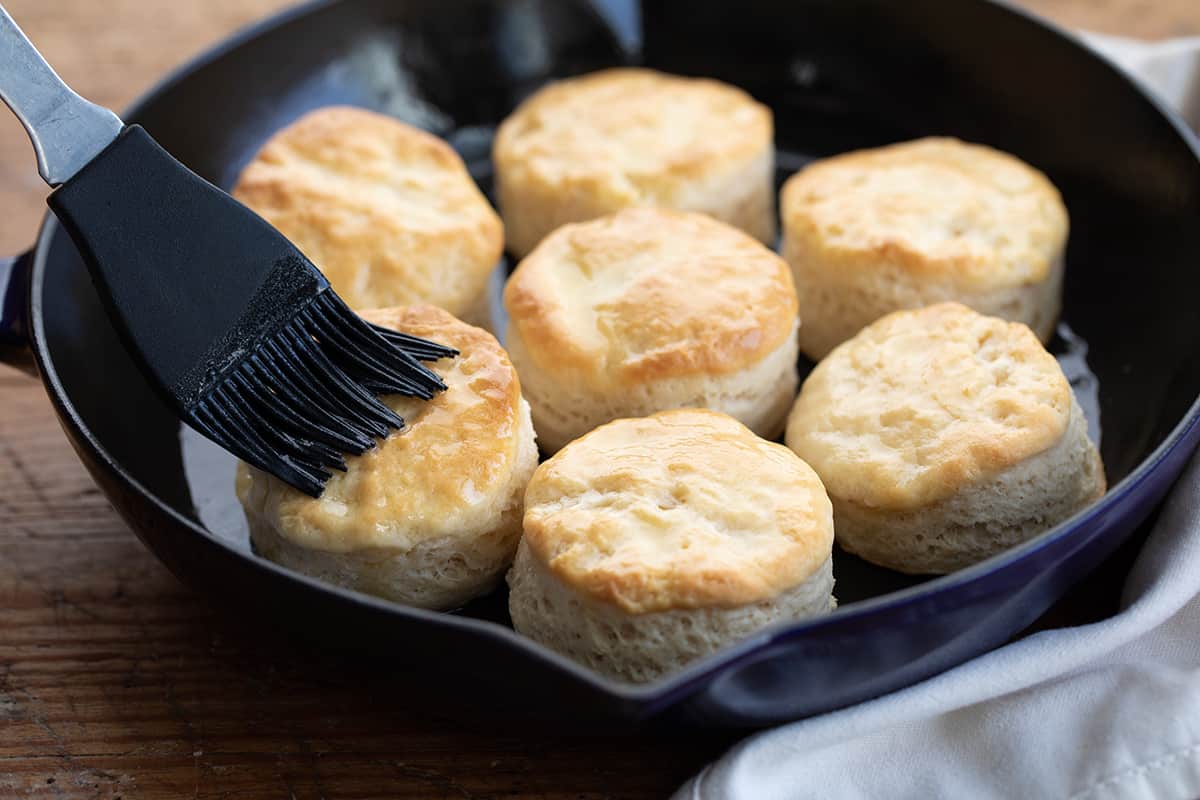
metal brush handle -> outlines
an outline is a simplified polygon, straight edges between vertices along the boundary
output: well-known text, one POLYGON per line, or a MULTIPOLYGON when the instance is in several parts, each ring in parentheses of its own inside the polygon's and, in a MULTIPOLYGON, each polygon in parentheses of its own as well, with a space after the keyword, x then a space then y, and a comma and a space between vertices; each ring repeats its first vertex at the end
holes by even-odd
POLYGON ((117 138, 124 125, 116 114, 79 96, 59 78, 4 8, 0 5, 0 97, 19 119, 28 133, 36 153, 40 176, 52 187, 67 181, 117 138))

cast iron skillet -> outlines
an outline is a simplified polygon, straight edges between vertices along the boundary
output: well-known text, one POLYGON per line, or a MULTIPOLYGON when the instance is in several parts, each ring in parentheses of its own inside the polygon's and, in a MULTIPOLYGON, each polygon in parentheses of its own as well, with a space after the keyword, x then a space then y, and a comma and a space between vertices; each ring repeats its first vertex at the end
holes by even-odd
POLYGON ((553 0, 347 0, 306 5, 231 39, 157 87, 129 113, 185 163, 225 187, 266 136, 308 109, 337 101, 383 110, 450 139, 485 189, 490 184, 489 143, 494 126, 521 98, 549 79, 621 63, 643 63, 676 73, 714 76, 744 87, 775 110, 781 177, 813 157, 928 134, 951 134, 1009 150, 1046 171, 1063 192, 1072 217, 1065 295, 1065 322, 1091 349, 1067 348, 1096 378, 1082 371, 1078 391, 1098 401, 1104 460, 1112 489, 1099 503, 1026 545, 955 575, 919 582, 836 555, 840 610, 819 620, 775 627, 655 684, 634 688, 603 680, 515 635, 507 626, 503 590, 455 615, 414 610, 317 583, 252 555, 232 495, 229 458, 184 432, 149 391, 119 346, 72 246, 53 219, 46 219, 34 251, 13 262, 5 302, 5 356, 15 361, 26 339, 64 428, 84 463, 142 540, 179 577, 238 609, 336 645, 368 646, 375 655, 438 670, 465 670, 514 694, 590 717, 646 718, 668 709, 707 723, 758 725, 810 715, 910 685, 997 645, 1018 632, 1130 534, 1160 500, 1196 443, 1200 370, 1200 326, 1195 309, 1200 272, 1200 162, 1190 134, 1118 72, 1057 31, 1001 5, 972 1, 816 0, 742 3, 608 0, 594 4, 553 0))

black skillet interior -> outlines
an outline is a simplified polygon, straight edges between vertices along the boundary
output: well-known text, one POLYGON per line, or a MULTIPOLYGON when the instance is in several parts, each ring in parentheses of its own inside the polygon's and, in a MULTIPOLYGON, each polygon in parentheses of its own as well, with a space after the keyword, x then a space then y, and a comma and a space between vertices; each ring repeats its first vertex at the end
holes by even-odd
MULTIPOLYGON (((187 72, 137 108, 132 117, 186 164, 225 188, 267 136, 311 108, 341 102, 378 109, 443 136, 458 149, 483 187, 490 188, 489 145, 494 126, 527 94, 549 79, 622 63, 642 63, 676 73, 714 76, 743 87, 774 109, 781 178, 811 158, 928 134, 954 135, 1007 149, 1046 171, 1064 193, 1072 218, 1065 296, 1065 321, 1088 344, 1087 363, 1097 379, 1103 458, 1112 484, 1135 468, 1181 419, 1200 390, 1195 260, 1200 256, 1196 160, 1162 116, 1120 76, 1037 24, 989 2, 810 0, 803 2, 647 2, 642 12, 632 2, 497 1, 361 0, 318 5, 187 72)), ((45 346, 75 410, 113 458, 152 494, 245 551, 249 550, 231 485, 231 462, 209 445, 186 436, 141 380, 117 343, 70 243, 60 232, 50 240, 45 277, 45 346)), ((844 603, 893 591, 914 581, 838 555, 838 595, 844 603)), ((506 622, 503 598, 499 593, 460 612, 506 622)))

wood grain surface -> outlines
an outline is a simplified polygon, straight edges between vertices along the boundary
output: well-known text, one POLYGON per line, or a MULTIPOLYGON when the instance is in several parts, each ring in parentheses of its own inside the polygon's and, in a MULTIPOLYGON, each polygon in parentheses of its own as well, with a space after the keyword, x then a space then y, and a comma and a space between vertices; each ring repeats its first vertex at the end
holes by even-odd
MULTIPOLYGON (((270 633, 215 612, 166 572, 123 525, 76 460, 57 425, 40 383, 0 366, 0 797, 95 798, 331 798, 534 797, 539 798, 662 797, 734 740, 731 735, 654 730, 618 734, 509 720, 486 711, 436 705, 423 697, 419 679, 372 664, 355 663, 302 649, 270 633)), ((120 109, 165 71, 243 24, 287 5, 283 0, 105 0, 6 0, 5 4, 68 82, 95 101, 120 109)), ((1200 4, 1193 0, 1031 0, 1026 4, 1069 25, 1146 38, 1200 33, 1200 4)), ((0 115, 0 252, 16 252, 31 241, 43 207, 44 188, 37 178, 29 145, 13 119, 0 115)))

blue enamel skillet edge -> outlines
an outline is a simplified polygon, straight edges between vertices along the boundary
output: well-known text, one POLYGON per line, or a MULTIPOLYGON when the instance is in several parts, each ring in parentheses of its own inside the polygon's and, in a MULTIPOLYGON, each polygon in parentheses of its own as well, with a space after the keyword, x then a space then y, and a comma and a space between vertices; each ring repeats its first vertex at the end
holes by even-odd
POLYGON ((52 218, 45 221, 33 251, 7 263, 0 356, 15 364, 31 356, 73 447, 112 502, 145 544, 181 579, 223 604, 332 647, 358 649, 399 668, 469 676, 484 686, 586 719, 641 720, 669 712, 694 724, 759 726, 816 714, 911 685, 999 645, 1019 632, 1138 529, 1167 491, 1200 438, 1200 318, 1194 307, 1200 283, 1200 160, 1195 139, 1136 85, 1062 32, 1011 8, 982 0, 896 4, 883 0, 717 3, 520 0, 418 1, 346 0, 305 5, 240 33, 167 79, 137 103, 125 118, 139 122, 185 163, 225 187, 266 136, 310 108, 337 102, 375 108, 431 130, 454 143, 483 187, 490 190, 490 131, 523 97, 547 80, 616 64, 642 63, 672 72, 713 76, 744 87, 775 110, 781 180, 812 157, 929 134, 949 134, 1007 149, 1047 172, 1064 194, 1072 219, 1064 300, 1064 339, 1086 363, 1086 382, 1075 387, 1093 397, 1110 490, 1096 505, 1018 548, 951 576, 922 580, 898 576, 836 553, 840 609, 825 618, 771 628, 652 685, 632 687, 607 681, 518 636, 508 627, 503 590, 452 615, 415 610, 325 585, 257 558, 240 530, 226 461, 195 459, 194 447, 123 354, 71 244, 52 218))

